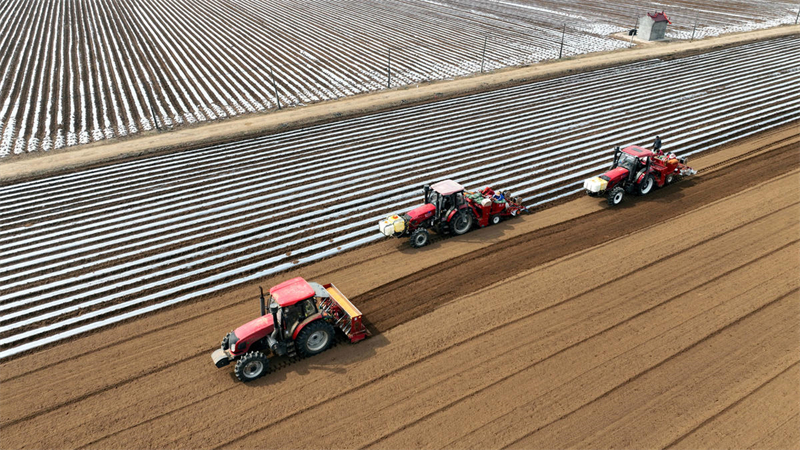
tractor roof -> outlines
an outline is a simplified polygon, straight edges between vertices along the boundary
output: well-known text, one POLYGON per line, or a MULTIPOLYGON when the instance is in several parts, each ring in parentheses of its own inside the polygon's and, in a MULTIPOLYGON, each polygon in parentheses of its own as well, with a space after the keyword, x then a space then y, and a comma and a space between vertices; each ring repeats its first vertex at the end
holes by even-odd
POLYGON ((448 179, 434 184, 430 187, 435 191, 442 195, 450 195, 454 193, 463 191, 464 190, 463 186, 456 182, 448 179))
POLYGON ((633 145, 625 148, 622 151, 630 155, 637 157, 651 157, 655 155, 652 151, 642 147, 633 145))
POLYGON ((298 302, 309 298, 315 296, 315 290, 306 280, 301 277, 297 277, 279 284, 271 288, 269 292, 277 304, 281 307, 285 307, 293 305, 298 302))

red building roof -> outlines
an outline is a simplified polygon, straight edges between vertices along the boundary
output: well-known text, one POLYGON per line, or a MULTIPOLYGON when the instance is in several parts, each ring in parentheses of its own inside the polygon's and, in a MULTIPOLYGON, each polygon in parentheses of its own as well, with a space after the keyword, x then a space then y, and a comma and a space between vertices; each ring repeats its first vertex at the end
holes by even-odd
POLYGON ((657 12, 654 14, 647 13, 648 16, 655 22, 666 22, 671 25, 671 22, 663 11, 661 12, 657 12))

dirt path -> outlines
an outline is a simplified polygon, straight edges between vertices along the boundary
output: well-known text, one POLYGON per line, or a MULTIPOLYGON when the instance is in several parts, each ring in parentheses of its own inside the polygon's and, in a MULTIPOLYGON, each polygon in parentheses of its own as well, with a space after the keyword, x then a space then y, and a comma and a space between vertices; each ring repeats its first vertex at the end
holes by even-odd
POLYGON ((261 447, 278 448, 445 447, 449 448, 658 447, 797 447, 798 401, 800 250, 800 159, 795 141, 787 142, 774 133, 725 150, 697 165, 716 169, 613 211, 586 197, 496 228, 482 230, 414 252, 396 240, 364 248, 302 269, 307 278, 334 282, 362 308, 378 335, 356 346, 343 345, 246 385, 234 381, 230 370, 213 368, 208 354, 224 333, 256 313, 255 286, 109 329, 0 365, 0 436, 3 448, 168 448, 261 447), (758 156, 722 166, 721 162, 758 151, 758 156))
POLYGON ((235 140, 261 135, 413 105, 545 79, 655 58, 675 58, 704 52, 714 49, 800 33, 799 26, 783 26, 775 28, 744 33, 732 34, 690 42, 655 43, 647 46, 620 51, 593 53, 563 60, 517 68, 510 68, 483 75, 443 82, 435 82, 324 102, 297 109, 289 109, 274 113, 249 115, 240 118, 194 127, 187 127, 168 133, 143 133, 133 138, 87 145, 75 149, 48 153, 29 154, 0 161, 0 182, 62 172, 112 162, 235 140))

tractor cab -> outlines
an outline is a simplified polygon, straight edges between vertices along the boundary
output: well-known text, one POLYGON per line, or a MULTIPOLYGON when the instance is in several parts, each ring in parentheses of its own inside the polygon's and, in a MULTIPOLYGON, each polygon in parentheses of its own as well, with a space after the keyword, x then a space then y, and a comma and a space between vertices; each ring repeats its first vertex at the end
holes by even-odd
MULTIPOLYGON (((305 319, 318 313, 317 305, 319 301, 318 295, 328 297, 328 295, 320 285, 318 290, 310 283, 299 277, 282 283, 270 289, 269 311, 273 316, 273 321, 276 329, 280 330, 281 338, 285 339, 289 337, 296 327, 305 319)), ((266 313, 262 305, 262 317, 266 313)))
POLYGON ((629 182, 633 182, 636 175, 643 171, 647 172, 651 164, 651 159, 655 154, 650 150, 637 146, 629 146, 622 150, 615 148, 615 156, 610 172, 616 172, 611 176, 609 176, 610 181, 614 181, 612 177, 614 174, 616 179, 627 177, 629 182), (624 171, 616 169, 624 169, 624 171))
POLYGON ((456 182, 451 180, 446 180, 441 182, 436 183, 431 186, 427 185, 423 186, 424 198, 425 204, 429 204, 434 206, 436 213, 436 218, 442 221, 446 221, 449 212, 462 207, 467 203, 463 194, 464 190, 463 186, 456 182))

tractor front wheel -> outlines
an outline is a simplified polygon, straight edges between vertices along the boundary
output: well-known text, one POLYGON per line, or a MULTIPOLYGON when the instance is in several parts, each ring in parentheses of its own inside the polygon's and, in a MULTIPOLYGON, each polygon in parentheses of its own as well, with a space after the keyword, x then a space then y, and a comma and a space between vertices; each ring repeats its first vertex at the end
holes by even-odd
POLYGON ((624 196, 624 189, 618 186, 611 190, 608 196, 608 205, 613 206, 619 205, 622 201, 624 196))
POLYGON ((410 239, 410 245, 415 248, 419 248, 424 246, 428 244, 430 239, 428 231, 420 228, 416 230, 411 234, 410 239))
POLYGON ((450 222, 450 230, 452 234, 457 235, 462 235, 468 232, 471 228, 473 224, 473 217, 471 213, 467 210, 463 210, 456 213, 450 222))
POLYGON ((266 374, 268 369, 269 362, 266 356, 260 351, 252 351, 247 353, 241 358, 237 362, 234 368, 234 372, 237 378, 242 382, 246 382, 254 380, 266 374))
POLYGON ((674 174, 670 173, 665 178, 664 186, 665 184, 665 186, 673 183, 675 178, 674 174))
POLYGON ((335 335, 335 330, 331 325, 323 320, 317 320, 310 323, 303 328, 297 337, 295 342, 297 350, 305 357, 316 355, 328 349, 333 343, 335 335))
POLYGON ((638 186, 638 195, 643 196, 648 194, 652 191, 654 184, 654 179, 652 175, 645 175, 641 182, 638 186))
MULTIPOLYGON (((496 225, 500 223, 501 221, 501 216, 497 215, 493 216, 490 219, 491 224, 496 225)), ((514 215, 516 214, 512 212, 513 216, 514 215)))

